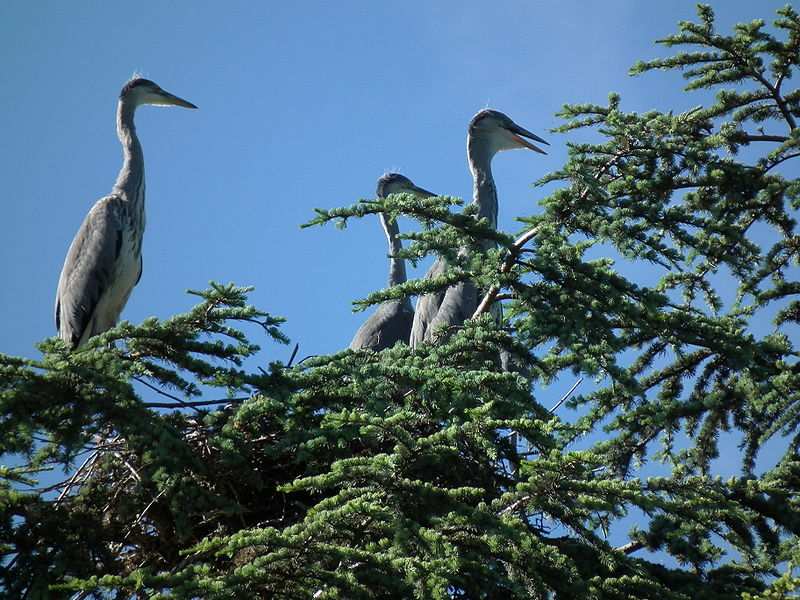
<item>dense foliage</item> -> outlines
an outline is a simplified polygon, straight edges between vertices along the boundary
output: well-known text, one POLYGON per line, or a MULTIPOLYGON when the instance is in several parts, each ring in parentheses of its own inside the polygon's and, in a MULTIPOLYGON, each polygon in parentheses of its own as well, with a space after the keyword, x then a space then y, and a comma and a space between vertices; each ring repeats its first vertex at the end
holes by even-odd
POLYGON ((469 214, 452 212, 451 198, 421 199, 403 195, 320 213, 312 223, 341 222, 379 211, 411 217, 426 225, 403 253, 409 259, 445 253, 453 266, 445 276, 375 293, 366 302, 434 290, 465 278, 476 281, 488 296, 475 318, 436 346, 342 353, 251 369, 262 336, 284 343, 279 320, 246 304, 246 289, 214 285, 187 314, 134 326, 124 323, 72 353, 58 340, 45 341, 37 361, 0 355, 0 536, 0 585, 10 597, 317 598, 781 598, 796 588, 800 523, 800 366, 795 338, 800 317, 800 244, 795 217, 800 206, 800 181, 783 175, 800 152, 800 90, 786 88, 800 61, 800 17, 790 8, 781 9, 771 30, 760 21, 737 26, 731 36, 717 33, 710 8, 699 7, 699 22, 681 23, 678 32, 660 43, 689 50, 633 67, 633 74, 680 68, 693 90, 714 89, 716 100, 685 112, 625 113, 620 97, 611 94, 607 105, 566 105, 562 132, 592 140, 569 144, 569 161, 540 182, 547 195, 516 237, 492 230, 469 214), (713 476, 721 434, 742 438, 741 475, 725 480, 713 476), (547 383, 573 381, 578 374, 588 381, 560 407, 547 383), (631 514, 639 524, 617 548, 607 538, 631 514), (759 451, 772 439, 782 456, 761 465, 759 451), (506 307, 502 327, 490 313, 492 300, 506 307), (51 486, 38 482, 43 473, 64 475, 51 486), (500 353, 511 354, 513 369, 501 368, 500 353), (255 323, 265 334, 243 335, 255 323))

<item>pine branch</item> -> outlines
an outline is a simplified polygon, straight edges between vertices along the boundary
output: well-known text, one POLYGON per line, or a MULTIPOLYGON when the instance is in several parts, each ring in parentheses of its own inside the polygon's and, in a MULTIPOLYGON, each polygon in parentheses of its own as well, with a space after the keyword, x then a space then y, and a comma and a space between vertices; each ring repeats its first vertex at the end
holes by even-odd
MULTIPOLYGON (((531 228, 514 241, 508 250, 508 253, 500 269, 500 274, 506 274, 510 272, 516 262, 516 259, 523 250, 525 245, 539 233, 541 226, 538 225, 531 228)), ((489 288, 471 317, 474 320, 489 310, 491 306, 497 299, 500 289, 500 285, 494 285, 489 288)), ((618 151, 602 166, 594 177, 595 181, 599 181, 602 176, 606 173, 625 155, 627 151, 618 151)), ((584 201, 588 195, 590 190, 588 185, 579 197, 579 201, 584 201)))

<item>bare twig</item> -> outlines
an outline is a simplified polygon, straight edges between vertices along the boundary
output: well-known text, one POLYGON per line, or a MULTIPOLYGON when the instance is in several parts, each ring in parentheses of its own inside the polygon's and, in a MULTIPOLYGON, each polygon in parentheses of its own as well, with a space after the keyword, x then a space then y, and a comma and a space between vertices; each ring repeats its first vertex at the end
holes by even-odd
MULTIPOLYGON (((139 377, 133 376, 135 380, 161 395, 166 397, 187 408, 194 408, 195 412, 200 412, 188 402, 161 389, 151 384, 139 377)), ((156 403, 145 403, 145 406, 156 407, 156 403)), ((174 406, 172 403, 161 407, 170 407, 174 406)))
MULTIPOLYGON (((529 241, 539 232, 539 226, 537 225, 526 232, 513 243, 505 260, 500 269, 500 273, 508 273, 515 263, 515 260, 524 246, 529 241)), ((475 311, 471 318, 474 319, 487 311, 490 305, 496 301, 500 288, 498 285, 493 285, 485 295, 475 311)))
POLYGON ((129 536, 133 531, 136 525, 139 524, 149 510, 167 490, 165 488, 160 491, 150 502, 139 514, 134 521, 129 527, 128 530, 122 540, 124 542, 129 536))
POLYGON ((615 550, 623 553, 629 555, 645 547, 645 543, 638 541, 631 541, 631 542, 615 548, 615 550))
POLYGON ((584 377, 580 377, 573 385, 567 393, 548 411, 550 414, 554 414, 557 409, 568 399, 582 382, 584 377))
MULTIPOLYGON (((245 398, 230 398, 217 400, 199 401, 188 402, 184 401, 180 402, 180 407, 192 408, 199 412, 198 407, 220 404, 236 404, 244 402, 250 399, 249 397, 245 398)), ((143 403, 143 405, 149 408, 176 408, 176 404, 170 403, 161 403, 154 402, 150 403, 143 403)))
POLYGON ((525 495, 508 506, 500 511, 499 515, 507 514, 513 512, 523 504, 531 499, 531 495, 525 495))
POLYGON ((286 365, 287 368, 291 366, 296 356, 299 349, 299 343, 296 343, 289 360, 287 364, 286 365))
POLYGON ((81 465, 69 479, 55 502, 55 506, 57 506, 61 503, 75 483, 78 478, 86 469, 90 470, 100 453, 99 451, 94 451, 81 465))
MULTIPOLYGON (((76 484, 79 477, 91 471, 103 448, 98 447, 81 465, 69 479, 64 486, 64 488, 59 495, 55 502, 55 506, 57 506, 62 502, 69 492, 76 484)), ((109 444, 114 444, 120 437, 118 434, 114 439, 110 440, 109 444)))
POLYGON ((142 483, 142 479, 139 474, 134 468, 123 456, 121 452, 115 452, 115 454, 120 461, 128 468, 134 478, 138 483, 142 483))

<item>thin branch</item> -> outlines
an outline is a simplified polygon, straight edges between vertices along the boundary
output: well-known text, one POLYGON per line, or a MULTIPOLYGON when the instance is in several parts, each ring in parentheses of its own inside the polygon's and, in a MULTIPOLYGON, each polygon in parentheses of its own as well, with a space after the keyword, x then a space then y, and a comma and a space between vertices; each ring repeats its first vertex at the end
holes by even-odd
POLYGON ((745 134, 740 137, 747 142, 775 142, 782 143, 788 141, 789 138, 785 136, 771 135, 757 135, 745 134))
POLYGON ((299 348, 299 343, 296 343, 289 360, 287 364, 286 365, 287 368, 291 367, 292 364, 298 352, 299 348))
MULTIPOLYGON (((511 246, 503 264, 500 269, 500 273, 504 274, 509 272, 514 265, 517 257, 521 252, 523 248, 531 239, 537 235, 540 230, 540 225, 536 225, 527 231, 514 242, 511 246)), ((487 311, 490 305, 496 301, 500 289, 500 285, 493 285, 487 292, 476 309, 471 318, 475 319, 487 311)), ((592 178, 599 183, 600 178, 606 173, 623 157, 630 151, 628 149, 621 151, 617 151, 612 158, 607 161, 592 178)), ((591 189, 588 185, 578 197, 578 202, 584 201, 588 195, 591 189)))
MULTIPOLYGON (((193 408, 200 412, 197 407, 207 406, 219 404, 236 404, 244 402, 251 398, 247 397, 245 398, 232 398, 216 400, 200 401, 188 402, 184 401, 180 402, 180 407, 193 408)), ((176 404, 170 403, 158 403, 155 402, 151 403, 143 403, 143 405, 149 408, 176 408, 176 404)))
POLYGON ((125 542, 133 531, 136 525, 139 524, 146 514, 147 512, 159 499, 162 496, 166 493, 167 489, 166 488, 161 490, 139 514, 134 521, 129 527, 127 532, 121 541, 125 542))
POLYGON ((141 484, 142 480, 141 476, 139 474, 136 470, 123 456, 121 452, 115 452, 115 454, 120 461, 127 467, 136 481, 141 484))
POLYGON ((638 541, 631 541, 631 542, 615 548, 615 550, 623 553, 629 555, 645 547, 645 543, 638 541))
POLYGON ((531 499, 531 495, 526 495, 521 498, 517 500, 510 505, 503 509, 498 513, 500 515, 507 514, 512 512, 531 499))
MULTIPOLYGON (((66 483, 64 488, 53 505, 57 506, 62 502, 69 492, 77 483, 78 478, 82 476, 85 473, 90 473, 101 452, 103 449, 98 447, 81 465, 69 479, 66 483)), ((109 442, 109 444, 114 444, 121 437, 118 435, 109 442)))
POLYGON ((770 88, 773 98, 792 131, 796 129, 796 123, 783 98, 778 91, 765 80, 765 82, 770 88))
POLYGON ((766 168, 765 168, 763 172, 766 173, 773 168, 784 162, 793 158, 800 157, 800 153, 789 154, 785 155, 779 159, 774 162, 766 168))
POLYGON ((69 479, 55 502, 55 506, 58 506, 64 499, 70 490, 75 484, 78 477, 86 470, 91 470, 94 463, 100 455, 100 451, 94 451, 82 464, 69 479))
POLYGON ((769 92, 792 131, 796 128, 796 123, 783 98, 780 93, 779 89, 767 80, 762 71, 752 68, 750 62, 734 50, 733 47, 727 47, 719 43, 715 43, 714 39, 707 35, 702 37, 704 37, 708 45, 719 49, 729 54, 734 59, 734 63, 738 63, 739 67, 749 72, 752 77, 766 88, 769 92))
MULTIPOLYGON (((139 377, 133 376, 135 380, 161 395, 171 399, 183 406, 189 408, 194 408, 197 413, 201 412, 193 407, 191 403, 185 401, 151 384, 139 377)), ((158 403, 145 403, 145 406, 156 407, 158 403)), ((172 403, 161 407, 170 407, 174 406, 172 403)))
POLYGON ((557 409, 569 398, 583 381, 583 377, 580 377, 565 395, 548 411, 550 414, 554 414, 557 409))
MULTIPOLYGON (((500 269, 500 273, 508 273, 516 262, 516 258, 519 254, 525 244, 533 238, 539 231, 540 227, 537 225, 526 232, 513 243, 505 260, 500 269)), ((498 285, 493 285, 482 299, 471 318, 474 319, 487 311, 489 306, 496 301, 500 288, 498 285)))

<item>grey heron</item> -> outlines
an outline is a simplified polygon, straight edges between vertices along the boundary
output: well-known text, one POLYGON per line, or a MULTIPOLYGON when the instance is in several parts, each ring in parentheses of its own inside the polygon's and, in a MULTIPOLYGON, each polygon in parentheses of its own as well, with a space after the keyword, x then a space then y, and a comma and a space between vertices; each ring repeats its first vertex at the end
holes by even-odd
MULTIPOLYGON (((414 313, 412 326, 409 341, 409 343, 413 349, 425 341, 425 334, 429 327, 431 322, 435 317, 445 296, 446 290, 439 291, 425 294, 418 299, 414 313)), ((429 279, 440 276, 445 273, 447 269, 447 265, 446 260, 439 255, 425 275, 425 279, 429 279)))
MULTIPOLYGON (((544 154, 544 150, 533 144, 530 140, 549 145, 545 140, 518 125, 506 115, 496 110, 485 109, 478 112, 470 122, 468 129, 467 144, 468 163, 473 177, 473 204, 477 206, 477 218, 486 218, 492 227, 497 228, 498 206, 497 192, 491 170, 492 159, 500 151, 525 148, 544 154)), ((423 296, 418 302, 410 339, 411 346, 415 347, 423 341, 429 341, 437 330, 461 324, 473 314, 478 304, 478 291, 473 282, 465 281, 450 287, 436 295, 423 296)), ((443 273, 447 267, 441 256, 434 264, 427 276, 443 273)))
POLYGON ((144 199, 145 191, 143 152, 134 127, 134 113, 139 105, 171 105, 195 109, 195 105, 167 92, 152 81, 136 76, 125 84, 120 93, 116 114, 117 133, 123 149, 123 164, 111 194, 97 201, 86 216, 70 246, 60 275, 55 302, 55 321, 59 336, 73 349, 82 345, 91 337, 107 330, 115 325, 134 286, 138 283, 142 273, 142 242, 145 225, 144 199))
MULTIPOLYGON (((381 303, 377 309, 357 331, 349 347, 354 350, 367 348, 376 351, 391 347, 399 341, 408 343, 414 312, 409 299, 400 300, 391 300, 381 303)), ((388 283, 390 287, 406 282, 405 260, 396 256, 402 248, 402 241, 398 238, 399 230, 397 223, 389 219, 384 213, 380 213, 379 217, 388 242, 390 258, 389 278, 388 283)), ((396 173, 389 173, 378 179, 377 196, 383 198, 396 193, 409 193, 424 197, 436 195, 417 186, 406 177, 396 173)))

